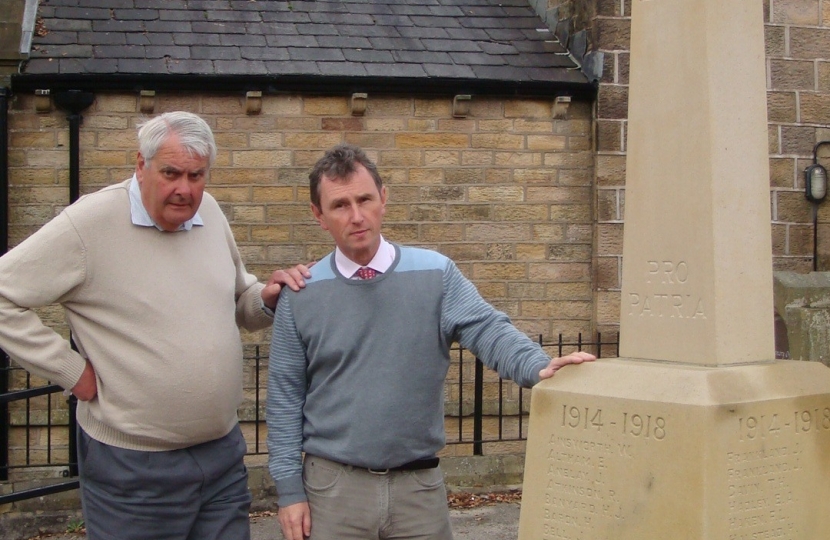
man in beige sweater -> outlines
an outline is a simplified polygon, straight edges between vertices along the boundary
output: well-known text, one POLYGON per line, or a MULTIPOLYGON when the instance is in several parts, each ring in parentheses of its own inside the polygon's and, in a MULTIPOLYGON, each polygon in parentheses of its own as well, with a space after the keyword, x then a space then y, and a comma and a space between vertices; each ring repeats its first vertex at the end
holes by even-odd
POLYGON ((78 398, 78 442, 82 500, 88 539, 148 540, 153 539, 232 540, 249 538, 248 511, 251 500, 243 458, 246 451, 236 412, 242 398, 242 350, 238 326, 253 330, 270 326, 282 284, 298 290, 309 273, 302 265, 287 271, 276 271, 265 285, 246 271, 225 216, 214 199, 203 191, 217 150, 210 127, 197 115, 172 111, 146 122, 138 131, 139 149, 134 177, 83 197, 0 259, 0 347, 27 370, 71 390, 78 398), (63 305, 78 351, 41 321, 32 309, 57 302, 63 305))

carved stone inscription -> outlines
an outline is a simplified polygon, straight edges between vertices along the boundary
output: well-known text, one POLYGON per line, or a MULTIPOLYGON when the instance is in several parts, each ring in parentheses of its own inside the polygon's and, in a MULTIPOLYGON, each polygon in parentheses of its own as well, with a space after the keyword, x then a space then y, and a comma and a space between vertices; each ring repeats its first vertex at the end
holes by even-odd
POLYGON ((572 540, 596 538, 592 531, 602 520, 605 524, 624 519, 626 502, 621 494, 620 478, 619 471, 625 471, 636 458, 638 449, 645 444, 659 444, 668 437, 669 426, 664 416, 625 410, 604 410, 603 408, 564 403, 560 405, 554 420, 555 429, 549 440, 547 459, 547 476, 545 494, 543 540, 572 540), (612 474, 612 470, 618 471, 617 475, 612 474))
MULTIPOLYGON (((822 469, 815 469, 815 450, 830 443, 830 403, 796 406, 792 404, 748 409, 724 420, 727 438, 706 440, 687 425, 672 423, 671 406, 664 413, 650 405, 633 403, 622 407, 589 406, 583 403, 556 403, 550 422, 553 428, 546 449, 542 538, 546 540, 585 540, 604 539, 635 515, 631 488, 640 471, 649 470, 662 478, 661 483, 672 482, 673 477, 661 477, 666 471, 656 467, 678 449, 702 445, 694 452, 702 452, 708 441, 722 449, 722 469, 699 470, 706 483, 720 484, 726 505, 724 522, 712 525, 725 540, 795 540, 808 537, 816 531, 803 531, 805 504, 810 504, 807 486, 822 469)), ((708 417, 704 407, 698 411, 708 417)))
POLYGON ((748 540, 771 539, 782 540, 802 538, 808 531, 799 530, 799 506, 807 502, 802 499, 803 491, 799 489, 813 472, 805 470, 804 449, 813 445, 817 436, 830 434, 830 404, 818 407, 782 410, 773 412, 740 416, 735 419, 736 436, 726 453, 729 518, 729 540, 748 540))
POLYGON ((631 316, 677 319, 706 319, 704 300, 693 289, 690 284, 690 270, 687 262, 682 260, 651 260, 646 262, 643 290, 628 293, 627 304, 627 314, 631 316))

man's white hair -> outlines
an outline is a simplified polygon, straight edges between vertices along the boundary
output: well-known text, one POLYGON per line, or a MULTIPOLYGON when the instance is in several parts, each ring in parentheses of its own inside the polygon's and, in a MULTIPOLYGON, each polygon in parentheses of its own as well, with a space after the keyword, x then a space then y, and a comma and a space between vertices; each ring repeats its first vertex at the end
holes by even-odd
POLYGON ((193 155, 201 157, 207 157, 210 165, 215 162, 217 151, 216 144, 211 128, 202 118, 195 114, 183 111, 175 111, 161 114, 139 125, 138 138, 139 150, 144 158, 150 162, 170 136, 178 137, 179 143, 193 155))

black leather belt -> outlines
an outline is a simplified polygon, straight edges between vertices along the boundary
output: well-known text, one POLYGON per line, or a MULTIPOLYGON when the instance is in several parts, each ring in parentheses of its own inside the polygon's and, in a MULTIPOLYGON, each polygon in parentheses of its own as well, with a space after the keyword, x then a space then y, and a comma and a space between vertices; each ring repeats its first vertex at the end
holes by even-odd
POLYGON ((438 467, 439 463, 439 458, 435 457, 434 458, 418 459, 399 466, 385 469, 375 468, 366 468, 367 471, 373 474, 386 474, 390 472, 432 469, 438 467))

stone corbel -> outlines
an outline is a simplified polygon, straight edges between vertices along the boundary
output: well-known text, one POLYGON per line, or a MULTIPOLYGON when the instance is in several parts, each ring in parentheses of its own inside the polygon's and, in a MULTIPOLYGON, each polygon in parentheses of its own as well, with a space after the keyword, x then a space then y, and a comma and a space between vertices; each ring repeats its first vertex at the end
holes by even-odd
POLYGON ((151 90, 143 90, 140 92, 139 103, 139 108, 141 113, 148 114, 153 114, 155 107, 155 91, 151 90))
POLYGON ((246 100, 245 109, 247 115, 256 115, 261 113, 262 109, 262 91, 248 91, 246 94, 246 100))
POLYGON ((350 102, 351 114, 354 116, 364 116, 366 109, 368 96, 367 93, 353 93, 351 97, 351 104, 350 102))
POLYGON ((571 96, 556 96, 553 107, 552 115, 554 119, 566 119, 571 100, 571 96))
POLYGON ((50 89, 36 89, 34 93, 35 95, 35 99, 34 103, 35 107, 35 111, 38 113, 46 113, 50 112, 52 107, 50 93, 50 89))
POLYGON ((470 111, 471 99, 471 95, 467 94, 458 94, 453 99, 453 106, 452 111, 453 117, 460 118, 464 118, 469 115, 470 111))

